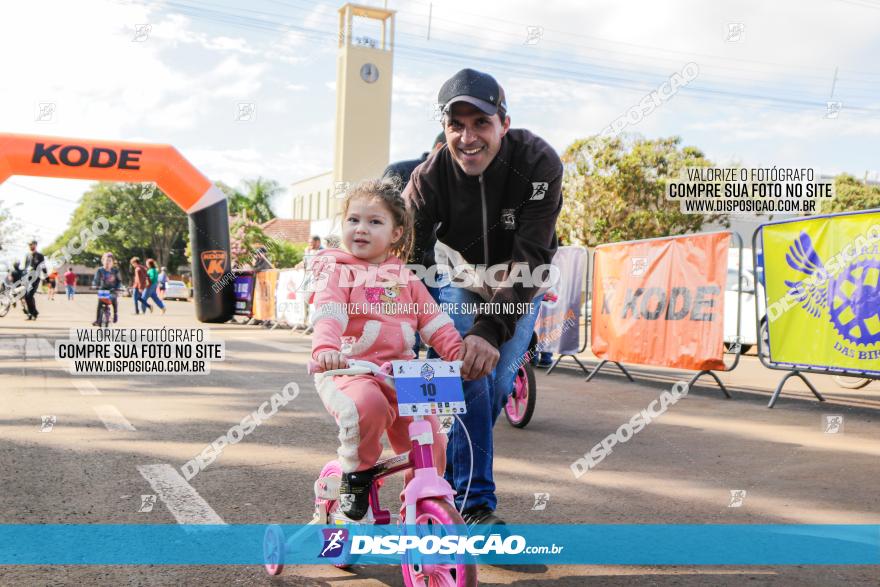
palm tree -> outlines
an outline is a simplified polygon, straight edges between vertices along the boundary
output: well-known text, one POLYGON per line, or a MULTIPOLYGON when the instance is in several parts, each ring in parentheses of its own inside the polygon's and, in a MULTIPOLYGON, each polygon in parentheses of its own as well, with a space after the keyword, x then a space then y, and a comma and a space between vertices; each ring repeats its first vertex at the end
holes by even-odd
POLYGON ((268 180, 261 177, 254 180, 243 181, 247 194, 220 182, 216 182, 217 187, 221 189, 227 196, 229 215, 235 217, 243 217, 260 224, 264 223, 276 217, 271 208, 271 202, 284 189, 274 180, 268 180))
POLYGON ((247 190, 246 199, 246 208, 248 218, 260 224, 264 223, 276 217, 270 207, 272 200, 284 190, 275 180, 270 180, 259 177, 257 179, 243 181, 247 190))

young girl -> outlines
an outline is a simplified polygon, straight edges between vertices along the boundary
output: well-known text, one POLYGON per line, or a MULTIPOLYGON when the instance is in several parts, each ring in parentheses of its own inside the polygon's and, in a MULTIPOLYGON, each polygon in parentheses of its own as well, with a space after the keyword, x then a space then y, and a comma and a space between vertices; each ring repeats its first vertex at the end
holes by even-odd
MULTIPOLYGON (((312 358, 322 370, 346 368, 349 358, 368 360, 379 365, 387 361, 412 359, 416 331, 436 350, 444 360, 457 360, 462 341, 448 315, 441 311, 423 284, 401 266, 412 243, 412 219, 395 183, 388 180, 363 181, 350 191, 343 205, 342 241, 348 252, 337 249, 322 250, 314 259, 312 273, 326 279, 326 287, 314 295, 312 358), (342 336, 356 340, 343 350, 342 336), (391 281, 371 279, 375 276, 395 275, 391 281)), ((340 509, 351 520, 360 520, 368 511, 368 489, 372 479, 367 470, 376 465, 382 450, 380 439, 385 431, 394 451, 399 454, 409 449, 408 425, 412 418, 398 414, 395 390, 372 375, 325 377, 319 373, 315 378, 316 388, 327 410, 333 415, 340 427, 338 456, 343 472, 340 494, 340 509)), ((439 432, 439 420, 434 416, 426 417, 434 429, 433 459, 441 476, 445 469, 446 437, 439 432)))

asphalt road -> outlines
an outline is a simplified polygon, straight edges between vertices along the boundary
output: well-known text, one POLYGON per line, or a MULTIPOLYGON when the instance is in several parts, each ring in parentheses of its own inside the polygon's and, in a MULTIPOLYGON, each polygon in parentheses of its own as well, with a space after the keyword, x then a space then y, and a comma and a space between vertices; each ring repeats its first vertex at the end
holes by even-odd
MULTIPOLYGON (((4 523, 177 523, 188 515, 232 523, 306 523, 311 515, 312 483, 321 466, 336 454, 336 425, 322 407, 305 368, 310 342, 308 337, 285 330, 231 324, 211 325, 212 338, 225 341, 227 357, 206 375, 73 377, 54 357, 54 341, 93 321, 95 296, 83 295, 74 300, 38 298, 40 319, 28 323, 17 308, 0 321, 0 521, 4 523), (301 386, 300 395, 190 481, 192 504, 158 493, 150 481, 166 467, 178 468, 291 381, 301 386), (142 511, 142 496, 159 494, 152 511, 142 511)), ((709 379, 578 480, 569 469, 572 462, 687 374, 674 371, 633 368, 636 383, 630 383, 611 367, 588 384, 573 363, 538 377, 539 402, 531 425, 519 431, 500 419, 495 432, 499 514, 510 523, 880 523, 880 500, 874 486, 880 466, 880 384, 853 392, 837 387, 829 378, 812 377, 829 401, 817 403, 799 382, 792 382, 774 410, 765 408, 770 392, 782 374, 763 369, 754 357, 745 357, 738 370, 721 375, 735 398, 726 401, 709 379), (827 415, 843 415, 843 428, 837 433, 824 432, 827 415), (746 490, 740 506, 731 508, 731 490, 746 490), (535 509, 535 493, 549 493, 545 509, 535 509)), ((486 585, 708 585, 771 584, 777 585, 879 584, 877 567, 663 567, 555 566, 548 559, 548 566, 523 568, 480 566, 480 582, 486 585)), ((260 566, 34 567, 0 567, 0 585, 184 585, 233 584, 300 585, 402 585, 399 567, 359 566, 350 571, 314 566, 289 567, 280 578, 270 580, 260 566)), ((130 298, 123 298, 120 327, 198 326, 190 303, 170 301, 167 315, 133 316, 130 298)), ((382 490, 385 497, 397 495, 399 475, 382 490)))

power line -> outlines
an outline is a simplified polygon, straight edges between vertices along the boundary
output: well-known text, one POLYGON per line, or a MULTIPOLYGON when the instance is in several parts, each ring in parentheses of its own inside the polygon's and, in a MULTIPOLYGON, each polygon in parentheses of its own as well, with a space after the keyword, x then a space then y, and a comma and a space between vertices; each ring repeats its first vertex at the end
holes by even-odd
MULTIPOLYGON (((638 91, 650 91, 652 85, 656 88, 657 80, 652 83, 639 79, 621 77, 620 73, 634 73, 638 76, 653 75, 649 72, 635 72, 582 63, 570 60, 569 63, 586 67, 609 69, 619 75, 608 75, 595 72, 590 73, 557 66, 553 68, 566 74, 585 78, 593 83, 614 87, 626 87, 638 91), (620 85, 625 83, 630 84, 636 83, 649 84, 636 87, 620 85)), ((169 6, 176 7, 193 17, 208 20, 218 21, 235 26, 265 30, 278 30, 275 22, 268 21, 176 2, 167 2, 169 6)), ((758 93, 703 88, 700 92, 712 96, 713 100, 726 94, 735 98, 756 100, 760 102, 778 102, 816 108, 824 103, 819 100, 807 100, 782 96, 762 95, 758 93)), ((447 59, 460 60, 473 57, 410 46, 396 42, 397 53, 406 54, 413 59, 423 55, 429 57, 431 62, 435 62, 439 53, 445 53, 447 59)), ((327 32, 294 25, 282 24, 283 28, 298 30, 308 37, 325 41, 332 36, 327 32)), ((493 58, 482 58, 499 66, 511 68, 521 74, 524 64, 493 58)), ((547 77, 541 74, 548 68, 540 64, 526 65, 538 78, 547 77)), ((847 110, 851 112, 873 113, 878 110, 848 104, 847 110)), ((256 14, 273 14, 262 11, 239 9, 256 14)), ((695 92, 695 86, 689 86, 684 92, 695 92)), ((399 30, 400 36, 414 36, 399 30)), ((824 93, 824 87, 813 91, 824 93)), ((743 81, 743 78, 734 78, 735 81, 743 81)), ((714 77, 724 77, 715 74, 714 77)))
POLYGON ((14 182, 8 181, 8 185, 13 185, 17 187, 40 195, 51 198, 71 204, 78 205, 79 203, 78 201, 70 200, 61 197, 28 187, 14 182))

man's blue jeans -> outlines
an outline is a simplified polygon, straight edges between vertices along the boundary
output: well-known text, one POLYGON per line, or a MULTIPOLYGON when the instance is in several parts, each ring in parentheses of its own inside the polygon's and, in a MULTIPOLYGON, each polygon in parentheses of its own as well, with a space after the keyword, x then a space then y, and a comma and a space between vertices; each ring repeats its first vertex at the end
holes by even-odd
POLYGON ((142 313, 140 312, 146 313, 147 309, 146 303, 142 299, 142 294, 144 290, 137 288, 132 288, 132 296, 134 300, 136 314, 142 313))
MULTIPOLYGON (((499 361, 494 371, 480 380, 464 382, 464 392, 467 412, 460 417, 469 434, 473 452, 473 471, 465 509, 486 505, 495 510, 497 503, 493 473, 493 426, 513 388, 513 382, 521 359, 528 349, 540 303, 539 298, 534 301, 531 313, 522 316, 518 322, 514 337, 501 346, 499 361)), ((468 437, 461 428, 461 424, 457 419, 450 433, 447 449, 447 469, 445 478, 456 491, 455 504, 460 509, 468 483, 471 464, 471 452, 468 442, 468 437)), ((480 296, 463 288, 447 286, 440 289, 438 300, 441 304, 447 304, 446 309, 459 333, 464 336, 474 323, 475 314, 458 312, 459 304, 479 304, 484 301, 480 296)), ((432 349, 428 356, 437 357, 432 349)))

